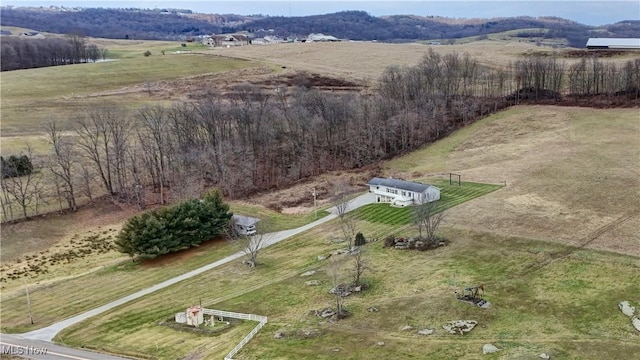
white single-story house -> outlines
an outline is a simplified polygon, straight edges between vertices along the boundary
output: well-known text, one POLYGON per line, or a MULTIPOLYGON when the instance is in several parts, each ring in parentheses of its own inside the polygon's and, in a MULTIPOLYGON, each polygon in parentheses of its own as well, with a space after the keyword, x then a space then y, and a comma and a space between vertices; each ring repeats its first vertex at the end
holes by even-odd
POLYGON ((261 219, 246 216, 242 215, 235 215, 235 213, 232 217, 232 221, 234 222, 237 232, 241 235, 253 235, 257 233, 256 224, 261 219))
POLYGON ((640 38, 589 38, 586 45, 587 49, 600 49, 623 50, 640 50, 640 38))
POLYGON ((370 192, 376 195, 376 202, 388 202, 395 206, 402 206, 418 205, 438 200, 440 199, 440 189, 431 185, 390 178, 382 178, 374 177, 367 183, 370 192))

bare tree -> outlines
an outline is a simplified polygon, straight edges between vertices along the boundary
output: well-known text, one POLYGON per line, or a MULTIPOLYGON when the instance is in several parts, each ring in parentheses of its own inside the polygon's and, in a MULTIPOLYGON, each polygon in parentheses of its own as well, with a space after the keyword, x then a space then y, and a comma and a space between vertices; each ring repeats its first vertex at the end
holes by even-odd
POLYGON ((246 262, 252 269, 258 264, 257 259, 260 252, 265 246, 267 242, 266 235, 262 233, 259 233, 251 236, 247 235, 243 235, 239 238, 243 251, 248 257, 246 262))
MULTIPOLYGON (((24 218, 29 218, 28 211, 31 207, 37 203, 41 197, 40 193, 43 189, 42 177, 40 173, 34 169, 21 176, 15 176, 3 179, 4 189, 13 199, 16 204, 20 207, 24 218)), ((30 145, 27 143, 27 156, 29 159, 33 159, 30 145)))
POLYGON ((340 182, 333 185, 334 189, 333 203, 335 208, 336 213, 338 216, 341 229, 349 250, 352 249, 354 239, 357 232, 357 226, 355 218, 347 214, 349 210, 351 199, 349 195, 350 193, 350 186, 345 182, 340 182))
POLYGON ((358 248, 357 250, 351 253, 352 259, 353 271, 353 275, 354 279, 353 283, 356 287, 361 285, 361 276, 366 270, 370 270, 369 264, 369 260, 365 250, 362 248, 358 248))
POLYGON ((426 199, 423 203, 415 206, 413 210, 413 218, 415 225, 418 227, 420 239, 425 239, 428 243, 432 243, 436 241, 436 233, 441 222, 444 216, 444 209, 439 209, 438 206, 439 201, 427 201, 430 199, 426 199), (423 237, 423 229, 425 232, 425 237, 423 237))
POLYGON ((73 169, 76 162, 74 149, 75 145, 71 137, 63 137, 62 132, 54 120, 47 125, 47 132, 48 138, 53 148, 53 153, 50 159, 49 168, 52 174, 57 177, 62 181, 66 201, 69 208, 73 211, 77 211, 76 194, 73 178, 73 169))
POLYGON ((251 235, 239 233, 235 226, 233 219, 229 223, 229 225, 226 231, 227 237, 233 242, 247 255, 247 258, 244 262, 252 268, 256 267, 258 263, 257 259, 260 252, 268 243, 270 235, 266 232, 269 226, 263 221, 256 224, 256 230, 255 234, 251 235))
POLYGON ((345 257, 342 255, 331 256, 327 265, 327 274, 329 277, 333 286, 330 293, 333 294, 336 308, 336 312, 338 319, 345 317, 347 315, 344 309, 344 300, 346 296, 345 292, 343 291, 345 288, 343 279, 345 271, 344 269, 345 257))

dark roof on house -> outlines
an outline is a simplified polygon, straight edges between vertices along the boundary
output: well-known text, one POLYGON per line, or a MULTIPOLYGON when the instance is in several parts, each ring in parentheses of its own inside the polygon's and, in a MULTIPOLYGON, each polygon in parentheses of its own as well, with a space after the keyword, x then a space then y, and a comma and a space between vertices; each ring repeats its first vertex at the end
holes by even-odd
POLYGON ((246 216, 242 215, 233 215, 233 217, 232 217, 236 224, 243 226, 247 226, 254 225, 261 219, 246 216))
POLYGON ((383 178, 373 177, 366 185, 383 186, 420 193, 424 192, 427 189, 433 185, 424 184, 415 182, 411 182, 397 179, 389 178, 383 178))

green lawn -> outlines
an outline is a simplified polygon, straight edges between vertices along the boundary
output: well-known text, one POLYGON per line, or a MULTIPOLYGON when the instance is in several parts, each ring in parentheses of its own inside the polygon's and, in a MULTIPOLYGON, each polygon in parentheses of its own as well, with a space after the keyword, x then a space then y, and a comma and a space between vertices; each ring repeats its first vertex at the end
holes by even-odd
MULTIPOLYGON (((475 198, 485 195, 502 187, 499 185, 468 182, 462 182, 461 186, 455 185, 449 185, 448 181, 439 179, 431 182, 440 188, 441 192, 441 197, 436 209, 439 212, 475 198)), ((413 207, 405 207, 401 208, 393 207, 386 203, 382 204, 377 203, 364 206, 355 212, 356 216, 362 220, 393 225, 405 225, 412 223, 413 207)))

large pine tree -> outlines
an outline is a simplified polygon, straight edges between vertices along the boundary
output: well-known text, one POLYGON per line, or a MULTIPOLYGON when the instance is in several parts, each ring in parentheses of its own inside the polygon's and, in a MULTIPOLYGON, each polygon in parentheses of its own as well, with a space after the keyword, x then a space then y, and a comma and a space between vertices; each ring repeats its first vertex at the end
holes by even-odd
POLYGON ((180 251, 200 244, 222 233, 227 225, 232 215, 229 211, 229 205, 223 202, 220 192, 215 190, 206 194, 202 200, 194 199, 163 209, 149 211, 130 218, 125 224, 116 239, 116 244, 121 252, 142 259, 151 259, 164 254, 180 251))

